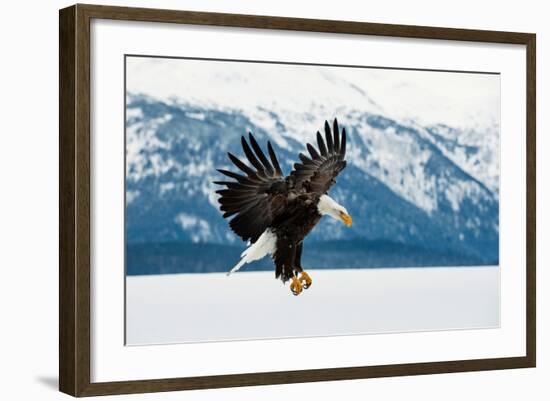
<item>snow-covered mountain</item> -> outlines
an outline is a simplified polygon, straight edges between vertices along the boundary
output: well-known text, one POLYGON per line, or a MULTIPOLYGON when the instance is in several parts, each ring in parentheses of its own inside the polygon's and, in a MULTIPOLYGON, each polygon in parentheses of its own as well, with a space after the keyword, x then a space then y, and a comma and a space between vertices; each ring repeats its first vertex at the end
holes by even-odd
POLYGON ((218 210, 215 181, 221 177, 216 168, 232 168, 226 156, 227 150, 241 156, 240 136, 251 130, 262 145, 271 140, 286 173, 290 172, 299 152, 304 151, 306 142, 314 142, 314 136, 326 119, 337 117, 348 133, 348 165, 330 192, 355 217, 352 229, 325 218, 307 239, 312 247, 322 244, 310 261, 317 266, 342 263, 344 267, 359 267, 357 250, 388 250, 372 262, 379 265, 474 264, 498 264, 499 224, 499 105, 494 76, 413 71, 375 70, 285 65, 229 63, 179 60, 176 67, 166 60, 129 58, 127 69, 127 189, 127 240, 129 245, 177 242, 217 246, 220 254, 224 248, 239 250, 244 246, 231 231, 218 210), (410 253, 409 261, 402 258, 410 253))

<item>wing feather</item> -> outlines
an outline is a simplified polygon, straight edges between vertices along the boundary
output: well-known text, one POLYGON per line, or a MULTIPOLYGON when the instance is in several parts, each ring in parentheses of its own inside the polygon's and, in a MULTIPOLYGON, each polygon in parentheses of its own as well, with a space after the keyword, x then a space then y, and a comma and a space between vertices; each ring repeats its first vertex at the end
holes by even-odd
POLYGON ((253 179, 230 171, 221 169, 217 169, 217 171, 225 175, 238 181, 239 183, 244 184, 253 185, 257 184, 261 182, 261 180, 257 179, 253 179))
POLYGON ((328 153, 323 139, 319 131, 317 131, 317 140, 318 146, 322 156, 327 156, 328 153))
MULTIPOLYGON (((267 159, 265 155, 255 139, 251 133, 249 133, 249 139, 252 146, 256 154, 260 160, 263 166, 270 176, 274 173, 274 172, 273 168, 267 159)), ((258 169, 262 169, 262 167, 258 167, 258 169)))
POLYGON ((268 140, 268 152, 275 171, 274 175, 279 176, 283 176, 283 174, 278 161, 275 153, 270 142, 268 140))
POLYGON ((222 169, 217 170, 222 174, 236 181, 214 181, 215 184, 226 187, 215 192, 220 196, 218 200, 224 218, 232 217, 229 223, 232 230, 244 240, 254 243, 271 224, 273 220, 281 211, 281 198, 286 201, 288 193, 286 183, 274 150, 268 141, 268 147, 269 161, 264 153, 251 132, 247 141, 245 137, 241 137, 241 144, 246 158, 250 165, 248 165, 232 154, 228 153, 229 160, 245 175, 222 169))
POLYGON ((259 171, 263 170, 263 166, 253 153, 246 141, 244 137, 241 137, 241 141, 242 147, 247 158, 250 163, 259 171))
POLYGON ((325 137, 327 145, 328 151, 329 153, 333 153, 334 152, 333 139, 330 127, 327 120, 326 122, 325 120, 325 137))
POLYGON ((345 156, 346 150, 346 132, 345 127, 342 131, 342 141, 340 149, 340 158, 343 160, 345 156))
POLYGON ((238 168, 249 176, 255 176, 255 171, 253 170, 232 154, 228 152, 228 156, 229 158, 238 168))
POLYGON ((327 120, 324 125, 326 145, 319 131, 317 134, 317 141, 319 152, 311 144, 307 143, 307 148, 312 158, 309 158, 300 152, 299 157, 302 163, 294 163, 294 169, 291 174, 295 180, 295 184, 298 189, 302 188, 309 192, 314 192, 320 195, 326 193, 335 182, 335 178, 346 166, 345 156, 346 144, 346 136, 345 129, 343 129, 341 135, 336 118, 333 124, 332 132, 327 120))
POLYGON ((317 160, 321 158, 321 157, 317 151, 312 145, 308 143, 307 146, 308 152, 309 152, 312 159, 317 160))
POLYGON ((340 137, 338 124, 337 119, 334 119, 333 127, 334 139, 334 151, 337 153, 339 153, 340 147, 340 137))

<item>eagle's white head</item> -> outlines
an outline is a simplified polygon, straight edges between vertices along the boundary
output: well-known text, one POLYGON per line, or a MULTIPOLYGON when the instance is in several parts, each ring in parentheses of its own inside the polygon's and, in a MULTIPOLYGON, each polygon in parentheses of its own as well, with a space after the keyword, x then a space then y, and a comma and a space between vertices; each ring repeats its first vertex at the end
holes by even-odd
POLYGON ((352 218, 349 214, 345 207, 339 204, 333 199, 326 195, 322 195, 319 200, 317 207, 318 210, 321 215, 328 215, 336 219, 341 221, 348 226, 352 226, 352 218))

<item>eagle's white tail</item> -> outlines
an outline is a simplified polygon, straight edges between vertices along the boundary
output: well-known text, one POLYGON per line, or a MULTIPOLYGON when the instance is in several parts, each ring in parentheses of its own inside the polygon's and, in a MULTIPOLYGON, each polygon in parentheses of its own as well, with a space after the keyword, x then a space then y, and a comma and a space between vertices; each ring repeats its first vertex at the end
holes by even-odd
POLYGON ((276 234, 269 229, 268 229, 262 233, 262 234, 255 243, 251 245, 246 249, 245 249, 241 255, 241 260, 226 274, 229 275, 237 271, 245 264, 258 260, 269 254, 273 254, 276 249, 276 244, 277 238, 276 234))

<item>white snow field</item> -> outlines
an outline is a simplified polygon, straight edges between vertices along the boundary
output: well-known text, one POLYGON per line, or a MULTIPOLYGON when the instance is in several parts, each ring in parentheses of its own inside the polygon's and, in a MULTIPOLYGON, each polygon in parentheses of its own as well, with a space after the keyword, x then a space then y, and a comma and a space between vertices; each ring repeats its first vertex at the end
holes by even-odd
POLYGON ((343 270, 308 270, 313 279, 313 285, 298 296, 293 296, 287 286, 274 279, 274 272, 239 272, 229 276, 223 273, 132 276, 126 277, 126 344, 131 345, 301 337, 482 328, 494 328, 500 325, 500 282, 499 267, 412 268, 343 270))

